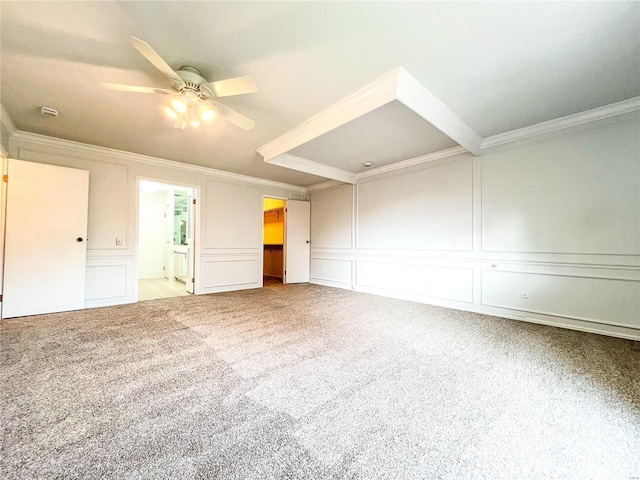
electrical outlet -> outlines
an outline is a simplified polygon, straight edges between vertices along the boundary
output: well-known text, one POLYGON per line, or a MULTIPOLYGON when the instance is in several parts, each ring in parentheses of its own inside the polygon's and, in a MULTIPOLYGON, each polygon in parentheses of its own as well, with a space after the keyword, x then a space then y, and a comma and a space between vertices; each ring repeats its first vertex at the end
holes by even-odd
POLYGON ((115 241, 116 242, 116 246, 122 246, 122 238, 117 237, 115 241))

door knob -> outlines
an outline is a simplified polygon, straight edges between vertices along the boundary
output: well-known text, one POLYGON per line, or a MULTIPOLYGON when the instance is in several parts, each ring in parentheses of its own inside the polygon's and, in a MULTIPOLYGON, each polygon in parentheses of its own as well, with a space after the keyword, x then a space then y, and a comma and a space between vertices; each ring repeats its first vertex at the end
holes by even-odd
POLYGON ((308 239, 306 242, 308 245, 310 243, 308 239))
POLYGON ((83 238, 81 237, 79 237, 75 240, 78 242, 82 242, 83 240, 83 238))

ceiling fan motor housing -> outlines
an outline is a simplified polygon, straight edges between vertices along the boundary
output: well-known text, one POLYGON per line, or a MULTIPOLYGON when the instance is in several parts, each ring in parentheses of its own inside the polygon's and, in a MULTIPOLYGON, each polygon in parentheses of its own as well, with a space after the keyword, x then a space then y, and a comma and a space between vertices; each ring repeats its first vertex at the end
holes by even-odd
POLYGON ((178 86, 173 85, 179 91, 184 94, 184 93, 191 92, 201 99, 204 100, 211 98, 214 94, 205 87, 201 88, 207 82, 196 68, 189 66, 183 66, 175 73, 184 81, 184 85, 178 86))

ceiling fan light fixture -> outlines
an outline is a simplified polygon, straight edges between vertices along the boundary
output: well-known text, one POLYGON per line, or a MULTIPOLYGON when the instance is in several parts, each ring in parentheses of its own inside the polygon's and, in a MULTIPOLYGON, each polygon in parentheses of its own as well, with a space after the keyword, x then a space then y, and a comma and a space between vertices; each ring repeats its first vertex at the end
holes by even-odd
POLYGON ((201 116, 202 120, 205 121, 209 121, 213 119, 214 115, 214 114, 213 110, 209 109, 206 109, 202 111, 201 116))
POLYGON ((172 105, 175 110, 179 113, 185 113, 187 109, 187 107, 184 103, 177 99, 172 101, 172 105))
POLYGON ((168 117, 175 119, 177 118, 177 114, 174 110, 169 107, 164 107, 164 110, 168 117))

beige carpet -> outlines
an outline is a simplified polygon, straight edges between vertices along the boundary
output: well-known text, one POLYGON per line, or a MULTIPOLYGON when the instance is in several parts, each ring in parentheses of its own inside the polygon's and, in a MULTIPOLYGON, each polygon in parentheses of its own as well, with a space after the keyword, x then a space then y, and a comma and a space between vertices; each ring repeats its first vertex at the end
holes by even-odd
POLYGON ((138 304, 0 321, 1 372, 0 423, 2 430, 0 478, 46 478, 387 479, 640 478, 640 348, 633 342, 317 286, 271 284, 259 290, 148 301, 138 304))

